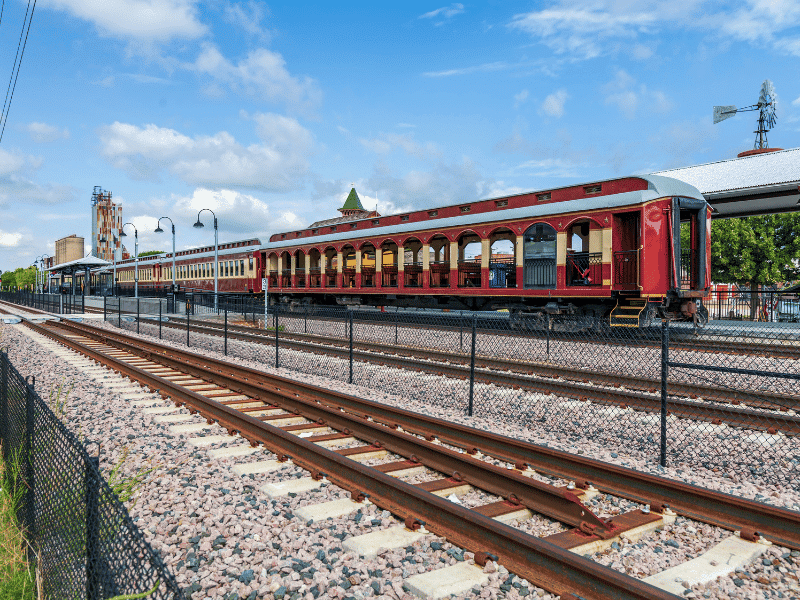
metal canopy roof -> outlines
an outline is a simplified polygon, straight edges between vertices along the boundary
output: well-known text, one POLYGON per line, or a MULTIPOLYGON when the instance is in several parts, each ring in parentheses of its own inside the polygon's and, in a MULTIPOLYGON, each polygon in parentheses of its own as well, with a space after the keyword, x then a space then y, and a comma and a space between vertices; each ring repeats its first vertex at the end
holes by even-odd
POLYGON ((800 148, 750 155, 722 161, 663 171, 655 174, 676 178, 692 185, 699 189, 714 210, 714 218, 736 217, 783 212, 800 211, 800 148))
POLYGON ((65 274, 69 275, 79 271, 85 271, 86 268, 95 268, 110 265, 111 262, 92 256, 88 256, 83 258, 57 265, 49 269, 44 269, 46 271, 65 274))

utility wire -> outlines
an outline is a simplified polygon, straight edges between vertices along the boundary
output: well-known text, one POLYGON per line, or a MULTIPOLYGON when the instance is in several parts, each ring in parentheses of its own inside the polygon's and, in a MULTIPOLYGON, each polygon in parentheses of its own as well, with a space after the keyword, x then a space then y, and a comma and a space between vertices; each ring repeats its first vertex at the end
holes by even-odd
POLYGON ((8 86, 2 114, 0 117, 2 120, 2 131, 0 131, 0 143, 2 141, 13 96, 26 45, 36 3, 36 0, 33 0, 33 5, 31 8, 31 0, 28 0, 25 17, 19 39, 17 53, 8 86), (24 44, 22 38, 25 33, 24 44))

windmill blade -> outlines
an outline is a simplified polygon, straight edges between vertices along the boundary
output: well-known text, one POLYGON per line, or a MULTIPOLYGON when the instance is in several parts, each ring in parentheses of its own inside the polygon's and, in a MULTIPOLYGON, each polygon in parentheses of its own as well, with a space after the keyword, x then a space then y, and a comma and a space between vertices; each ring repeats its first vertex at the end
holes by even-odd
POLYGON ((732 117, 736 114, 737 110, 736 105, 728 105, 724 106, 713 106, 713 123, 715 124, 732 117))

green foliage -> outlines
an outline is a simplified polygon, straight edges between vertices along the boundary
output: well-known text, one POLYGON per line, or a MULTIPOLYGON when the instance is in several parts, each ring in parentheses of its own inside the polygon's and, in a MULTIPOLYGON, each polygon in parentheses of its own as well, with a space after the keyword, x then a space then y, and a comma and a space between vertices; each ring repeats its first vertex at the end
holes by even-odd
POLYGON ((772 284, 796 279, 800 274, 797 262, 800 258, 800 213, 785 213, 773 215, 765 215, 734 219, 716 220, 712 222, 712 241, 711 250, 712 280, 719 283, 731 283, 755 285, 772 284))
POLYGON ((148 256, 163 254, 165 252, 161 250, 153 250, 151 251, 140 252, 138 256, 139 258, 143 257, 148 256))
POLYGON ((37 271, 36 267, 30 267, 26 268, 18 268, 13 271, 4 271, 0 280, 4 289, 10 289, 14 287, 18 288, 18 289, 35 285, 37 271))
POLYGON ((5 466, 0 460, 0 599, 34 600, 36 596, 36 589, 34 572, 27 560, 26 551, 27 543, 20 528, 16 515, 25 489, 19 482, 22 452, 14 452, 5 466))

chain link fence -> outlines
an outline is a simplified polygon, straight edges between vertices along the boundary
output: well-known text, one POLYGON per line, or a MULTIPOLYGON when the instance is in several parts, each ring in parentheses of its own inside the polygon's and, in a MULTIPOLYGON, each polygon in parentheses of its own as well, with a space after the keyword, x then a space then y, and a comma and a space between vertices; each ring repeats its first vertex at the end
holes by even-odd
POLYGON ((179 587, 158 555, 146 541, 100 473, 98 458, 90 456, 86 449, 59 420, 34 389, 34 382, 29 383, 11 363, 5 352, 0 352, 0 435, 5 466, 9 469, 11 461, 20 461, 20 475, 16 483, 25 489, 18 517, 26 539, 30 544, 41 583, 42 598, 99 600, 153 591, 147 598, 176 600, 184 597, 179 587))
MULTIPOLYGON (((406 397, 420 404, 533 431, 532 441, 558 440, 560 446, 579 453, 587 440, 616 454, 643 458, 649 463, 689 468, 700 465, 724 477, 780 485, 792 484, 800 478, 800 423, 797 381, 800 377, 800 327, 791 323, 735 321, 713 321, 701 329, 690 323, 655 322, 652 327, 609 327, 605 320, 567 315, 543 315, 520 318, 501 312, 454 312, 270 305, 265 332, 263 304, 219 302, 220 314, 196 315, 183 310, 168 317, 171 322, 141 320, 140 331, 192 347, 195 351, 214 350, 252 362, 253 366, 268 365, 331 378, 406 397)), ((138 324, 130 321, 122 326, 134 332, 138 324)))
POLYGON ((604 319, 565 315, 514 316, 503 312, 447 312, 435 310, 386 310, 331 306, 269 305, 265 322, 263 298, 219 296, 215 305, 213 294, 186 293, 161 299, 107 298, 105 308, 107 321, 126 330, 161 337, 197 351, 213 350, 249 361, 255 367, 269 365, 357 384, 380 392, 404 396, 420 405, 446 409, 456 415, 475 416, 532 431, 532 441, 556 440, 559 446, 580 453, 586 441, 613 452, 663 465, 690 468, 698 465, 731 479, 785 485, 800 479, 800 427, 798 381, 800 370, 800 326, 790 322, 713 320, 701 329, 690 323, 655 322, 651 327, 609 327, 604 319))

